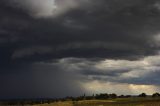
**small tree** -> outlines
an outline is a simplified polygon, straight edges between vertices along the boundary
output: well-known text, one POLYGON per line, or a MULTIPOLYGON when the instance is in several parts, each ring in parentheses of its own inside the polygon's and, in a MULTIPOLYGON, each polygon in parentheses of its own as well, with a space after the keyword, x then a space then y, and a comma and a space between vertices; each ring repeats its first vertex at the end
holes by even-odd
POLYGON ((151 96, 154 97, 160 97, 160 94, 159 93, 155 93, 151 96))
POLYGON ((106 93, 104 94, 96 94, 95 98, 98 99, 108 99, 109 97, 110 96, 106 93))
POLYGON ((117 96, 114 92, 113 94, 109 94, 109 97, 112 98, 117 98, 117 96))
POLYGON ((121 98, 124 98, 126 96, 123 95, 121 95, 117 97, 121 98))
POLYGON ((146 93, 143 93, 138 96, 140 97, 146 97, 147 96, 146 93))

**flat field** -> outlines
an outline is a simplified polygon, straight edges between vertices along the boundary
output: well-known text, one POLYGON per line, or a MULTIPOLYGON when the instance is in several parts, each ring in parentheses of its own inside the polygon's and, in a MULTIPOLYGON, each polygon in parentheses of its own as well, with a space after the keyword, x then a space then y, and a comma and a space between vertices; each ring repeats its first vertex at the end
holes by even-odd
POLYGON ((35 106, 160 106, 160 98, 136 98, 138 97, 134 98, 135 97, 131 98, 120 98, 116 99, 104 100, 86 100, 73 102, 73 101, 60 102, 48 104, 34 105, 35 106))

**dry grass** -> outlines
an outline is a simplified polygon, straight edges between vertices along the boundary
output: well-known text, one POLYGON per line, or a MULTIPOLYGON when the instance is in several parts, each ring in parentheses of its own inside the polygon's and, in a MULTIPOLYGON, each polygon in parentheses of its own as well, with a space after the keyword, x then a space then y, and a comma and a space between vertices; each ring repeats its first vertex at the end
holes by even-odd
POLYGON ((125 98, 121 99, 105 100, 107 101, 103 100, 98 101, 98 100, 93 101, 89 101, 87 102, 88 101, 82 102, 84 101, 78 102, 76 102, 78 103, 73 106, 160 106, 160 100, 159 98, 155 99, 151 98, 125 98))
POLYGON ((35 106, 160 106, 160 98, 153 98, 155 99, 151 98, 122 98, 124 99, 117 98, 119 99, 105 100, 86 100, 75 102, 69 101, 63 102, 59 102, 48 104, 42 104, 32 105, 35 106))
POLYGON ((32 106, 74 106, 72 102, 70 101, 66 102, 59 102, 48 104, 35 105, 32 106))

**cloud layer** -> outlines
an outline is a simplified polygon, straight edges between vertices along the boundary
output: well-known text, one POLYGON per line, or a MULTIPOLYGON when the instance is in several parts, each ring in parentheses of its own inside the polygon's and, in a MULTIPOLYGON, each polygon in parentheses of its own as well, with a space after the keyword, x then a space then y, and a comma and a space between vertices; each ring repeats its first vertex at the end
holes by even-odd
POLYGON ((46 1, 42 0, 23 0, 25 1, 17 0, 10 0, 10 5, 14 7, 21 8, 26 11, 31 15, 37 18, 43 17, 41 18, 50 17, 55 17, 59 15, 61 15, 70 10, 74 8, 77 8, 80 4, 81 6, 81 4, 83 0, 78 0, 80 1, 76 0, 44 0, 46 1))
POLYGON ((108 92, 125 93, 113 88, 118 87, 122 89, 127 87, 127 93, 136 94, 143 90, 150 92, 159 91, 158 87, 160 83, 159 76, 159 57, 160 29, 160 4, 158 0, 151 0, 153 1, 143 0, 136 1, 130 0, 61 0, 23 0, 23 2, 20 0, 0 0, 0 48, 1 49, 0 56, 0 75, 2 80, 0 80, 3 86, 0 90, 3 93, 2 98, 8 92, 6 97, 14 97, 8 94, 16 96, 23 97, 27 96, 25 92, 30 92, 28 97, 32 97, 39 96, 39 92, 43 92, 41 96, 54 96, 79 95, 79 93, 104 92, 104 87, 109 86, 105 91, 108 92), (23 88, 23 83, 25 83, 26 87, 33 86, 33 87, 25 89, 24 87, 21 92, 18 88, 23 88), (17 85, 14 89, 10 89, 13 84, 17 85), (35 95, 34 93, 38 88, 39 90, 35 95), (59 80, 59 85, 55 82, 59 80), (96 83, 99 86, 95 86, 96 83), (61 88, 67 88, 65 90, 61 88))
POLYGON ((149 94, 160 91, 158 88, 160 84, 158 76, 160 71, 159 62, 160 56, 159 55, 155 56, 152 56, 146 57, 142 59, 133 61, 127 60, 115 60, 109 59, 93 61, 95 60, 89 60, 81 58, 82 59, 74 58, 67 58, 59 60, 55 63, 52 64, 57 64, 61 69, 66 71, 69 73, 74 73, 78 75, 79 75, 79 79, 82 84, 86 89, 90 89, 93 93, 93 91, 99 92, 103 92, 107 91, 111 93, 116 92, 120 94, 137 94, 141 92, 145 92, 149 94), (116 87, 117 89, 114 88, 116 87), (125 90, 120 90, 123 89, 125 90))

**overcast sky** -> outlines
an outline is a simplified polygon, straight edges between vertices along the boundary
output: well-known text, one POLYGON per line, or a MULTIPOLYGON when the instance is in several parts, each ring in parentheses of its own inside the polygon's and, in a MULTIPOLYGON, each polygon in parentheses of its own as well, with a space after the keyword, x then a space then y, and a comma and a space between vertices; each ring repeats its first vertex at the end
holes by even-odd
POLYGON ((135 95, 144 92, 148 94, 151 94, 155 92, 160 92, 160 78, 159 80, 160 71, 160 4, 159 0, 1 0, 0 3, 0 85, 0 98, 32 98, 55 97, 75 96, 84 94, 103 93, 131 94, 135 95))

